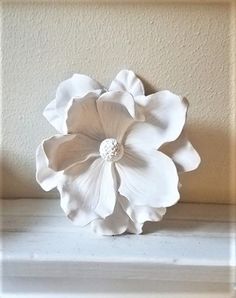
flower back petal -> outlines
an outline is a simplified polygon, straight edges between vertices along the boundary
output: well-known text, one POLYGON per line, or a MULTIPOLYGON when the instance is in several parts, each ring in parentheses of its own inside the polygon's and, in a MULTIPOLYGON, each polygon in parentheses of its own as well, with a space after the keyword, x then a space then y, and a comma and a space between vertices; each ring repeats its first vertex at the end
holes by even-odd
POLYGON ((140 223, 134 222, 131 220, 129 220, 129 222, 127 230, 128 233, 137 234, 141 234, 143 231, 143 223, 140 223))
POLYGON ((82 97, 88 93, 94 91, 99 91, 104 89, 104 88, 101 84, 89 77, 85 75, 81 74, 74 74, 72 77, 60 83, 57 89, 56 94, 56 105, 57 109, 60 109, 65 107, 68 103, 71 98, 78 97, 82 97))
POLYGON ((98 219, 91 222, 91 226, 94 232, 101 235, 119 235, 125 232, 127 229, 129 222, 129 218, 122 208, 121 207, 119 201, 117 200, 113 213, 109 216, 104 219, 98 219))
POLYGON ((107 138, 114 138, 121 142, 126 131, 129 126, 133 123, 142 119, 141 115, 137 113, 133 96, 126 92, 115 91, 113 92, 107 92, 101 95, 97 101, 97 105, 98 111, 104 131, 107 138))
POLYGON ((48 121, 58 132, 62 132, 64 131, 63 126, 63 119, 64 119, 58 112, 56 108, 56 99, 54 99, 47 105, 43 112, 43 115, 48 121))
POLYGON ((38 147, 36 151, 36 180, 38 183, 45 191, 49 191, 57 186, 58 183, 62 174, 61 172, 57 172, 49 168, 49 161, 46 155, 44 150, 43 143, 41 143, 38 147))
POLYGON ((160 91, 145 97, 141 96, 134 99, 139 105, 143 107, 143 112, 146 118, 146 122, 156 127, 161 145, 167 142, 175 141, 178 138, 182 131, 186 120, 186 116, 188 107, 188 103, 186 99, 179 96, 167 90, 160 91))
POLYGON ((117 75, 115 79, 112 82, 109 89, 111 91, 121 91, 128 92, 134 96, 144 95, 144 88, 142 83, 140 79, 136 76, 134 72, 129 70, 121 70, 117 75))
POLYGON ((128 215, 133 222, 142 223, 143 223, 147 221, 160 221, 165 214, 166 212, 166 208, 155 208, 148 206, 143 205, 141 206, 132 205, 124 196, 120 196, 119 199, 121 205, 124 210, 128 215))
POLYGON ((45 117, 49 122, 58 132, 62 133, 66 132, 64 128, 65 115, 65 111, 68 104, 71 99, 75 97, 82 97, 86 94, 92 91, 98 94, 101 94, 105 88, 103 86, 94 80, 87 76, 82 74, 74 74, 72 77, 60 83, 57 89, 55 98, 45 109, 43 113, 45 117))
POLYGON ((186 172, 194 170, 198 167, 201 161, 201 159, 199 155, 192 145, 188 140, 185 134, 185 132, 182 132, 180 136, 176 141, 168 143, 163 146, 160 151, 164 152, 166 155, 170 156, 176 165, 178 171, 181 172, 186 172))
POLYGON ((96 219, 100 216, 92 209, 81 206, 81 202, 79 198, 75 195, 72 195, 70 191, 60 184, 59 186, 58 184, 58 188, 60 195, 61 199, 60 201, 60 205, 62 209, 65 213, 67 217, 71 220, 73 224, 81 226, 84 226, 96 219))
POLYGON ((102 125, 99 116, 97 108, 96 101, 98 99, 98 95, 93 92, 91 92, 82 97, 76 97, 71 100, 67 107, 66 112, 66 119, 65 123, 66 127, 65 129, 67 133, 82 133, 88 136, 93 139, 101 141, 104 137, 104 133, 102 125))

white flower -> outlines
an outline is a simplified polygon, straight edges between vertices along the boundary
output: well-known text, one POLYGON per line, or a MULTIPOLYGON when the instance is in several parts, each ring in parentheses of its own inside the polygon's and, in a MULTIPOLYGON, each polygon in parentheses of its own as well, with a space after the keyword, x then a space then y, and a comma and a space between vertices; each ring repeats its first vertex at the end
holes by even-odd
POLYGON ((160 91, 145 97, 143 84, 132 71, 122 70, 111 84, 107 91, 101 84, 84 75, 76 74, 59 85, 56 94, 56 98, 45 108, 44 115, 47 119, 57 130, 59 134, 43 141, 37 149, 36 160, 37 171, 36 176, 38 182, 44 190, 48 191, 56 187, 60 192, 62 208, 68 217, 76 224, 82 226, 90 224, 96 232, 106 235, 122 234, 126 231, 133 233, 141 233, 144 221, 159 221, 165 213, 166 208, 176 203, 179 199, 178 182, 178 171, 189 171, 197 168, 200 162, 199 156, 183 133, 188 105, 187 100, 168 91, 160 91), (165 154, 159 150, 164 144, 168 144, 164 150, 165 154))

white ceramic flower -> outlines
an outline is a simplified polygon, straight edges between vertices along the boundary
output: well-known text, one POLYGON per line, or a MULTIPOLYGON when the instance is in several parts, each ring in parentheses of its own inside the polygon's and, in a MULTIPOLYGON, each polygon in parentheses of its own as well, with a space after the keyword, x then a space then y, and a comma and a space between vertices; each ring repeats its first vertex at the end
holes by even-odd
POLYGON ((60 133, 43 141, 37 149, 36 162, 37 171, 36 176, 38 182, 44 190, 48 191, 56 187, 60 192, 62 208, 68 217, 76 224, 82 226, 90 224, 96 232, 106 235, 122 234, 126 231, 133 233, 141 233, 144 222, 149 221, 159 221, 165 213, 166 208, 176 203, 179 199, 178 184, 179 186, 178 171, 191 171, 198 167, 201 159, 183 133, 188 105, 187 100, 168 91, 160 91, 145 97, 143 84, 132 71, 121 70, 107 91, 102 85, 85 75, 76 74, 58 86, 55 99, 44 109, 44 116, 60 133), (164 152, 158 151, 164 144, 168 144, 164 152))

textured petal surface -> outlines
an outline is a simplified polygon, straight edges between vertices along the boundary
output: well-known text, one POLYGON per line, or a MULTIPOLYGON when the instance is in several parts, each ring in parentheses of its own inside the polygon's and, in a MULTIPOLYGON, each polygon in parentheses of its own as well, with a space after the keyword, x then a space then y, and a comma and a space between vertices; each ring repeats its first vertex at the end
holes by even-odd
POLYGON ((104 235, 118 235, 123 233, 126 231, 129 224, 129 218, 122 208, 121 207, 119 201, 117 200, 113 213, 111 215, 104 219, 100 219, 94 220, 91 224, 93 231, 99 234, 104 235))
POLYGON ((186 120, 186 116, 188 105, 188 103, 186 99, 172 93, 170 91, 164 90, 153 94, 146 97, 142 96, 135 98, 136 102, 143 107, 143 111, 145 115, 147 122, 155 126, 158 134, 159 134, 160 143, 162 144, 173 141, 178 138, 184 126, 186 120))
POLYGON ((147 221, 160 221, 166 212, 166 208, 154 208, 147 206, 139 206, 131 205, 129 201, 124 197, 122 196, 121 195, 119 200, 123 209, 129 216, 132 221, 138 223, 143 223, 147 221))
POLYGON ((49 163, 49 162, 44 150, 43 146, 44 142, 42 142, 38 147, 36 151, 36 180, 41 187, 46 191, 48 191, 56 187, 58 183, 61 176, 61 172, 56 172, 48 167, 49 163))
POLYGON ((99 143, 96 141, 86 136, 81 134, 75 135, 57 135, 52 137, 48 139, 43 142, 43 148, 49 162, 48 166, 55 171, 60 171, 65 169, 71 166, 75 163, 84 161, 94 156, 99 156, 99 143))
POLYGON ((105 134, 107 138, 114 138, 118 140, 116 141, 121 141, 127 129, 136 119, 135 103, 132 96, 128 93, 118 91, 116 92, 108 92, 101 95, 97 102, 97 106, 98 110, 105 134))
POLYGON ((144 95, 144 88, 142 83, 140 79, 136 76, 134 72, 129 70, 121 70, 117 75, 115 79, 112 82, 109 89, 111 91, 123 91, 131 93, 134 96, 144 95))
POLYGON ((160 150, 169 156, 170 156, 176 165, 178 171, 180 172, 184 172, 191 171, 195 169, 200 165, 201 159, 199 155, 192 145, 188 140, 186 137, 184 131, 175 142, 168 143, 160 150))
POLYGON ((86 225, 92 220, 100 217, 104 218, 108 216, 113 212, 116 200, 117 189, 116 182, 116 178, 114 172, 114 164, 105 162, 99 158, 93 161, 89 160, 75 165, 64 172, 64 180, 58 188, 61 195, 61 206, 69 218, 77 225, 86 225))
POLYGON ((90 92, 83 97, 79 97, 73 98, 70 102, 67 107, 66 116, 66 127, 67 133, 82 133, 94 139, 98 140, 102 140, 104 137, 104 133, 97 109, 96 100, 98 99, 98 95, 96 93, 90 92))
POLYGON ((97 82, 89 77, 85 75, 79 74, 74 74, 72 77, 60 83, 58 87, 56 92, 56 96, 54 100, 48 104, 43 113, 43 114, 52 126, 56 128, 56 130, 62 133, 66 133, 65 127, 64 125, 66 108, 70 100, 75 97, 82 97, 89 92, 93 91, 98 94, 98 95, 102 93, 104 89, 102 85, 97 82))
POLYGON ((120 182, 119 193, 124 196, 135 206, 143 206, 143 205, 157 208, 170 206, 176 203, 179 199, 178 184, 178 174, 175 165, 169 157, 162 153, 154 150, 148 154, 141 151, 137 153, 135 151, 125 150, 125 153, 122 159, 115 164, 119 174, 120 182))

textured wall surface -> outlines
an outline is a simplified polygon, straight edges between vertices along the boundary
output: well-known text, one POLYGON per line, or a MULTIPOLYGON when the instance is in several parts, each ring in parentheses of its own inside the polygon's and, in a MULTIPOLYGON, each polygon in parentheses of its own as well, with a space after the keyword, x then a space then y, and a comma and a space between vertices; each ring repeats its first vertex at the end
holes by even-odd
POLYGON ((198 171, 182 175, 182 201, 229 202, 229 183, 231 175, 230 146, 230 114, 233 108, 233 102, 230 98, 230 6, 226 4, 144 4, 111 4, 73 3, 69 4, 51 3, 15 3, 6 2, 3 6, 2 40, 3 62, 2 66, 3 86, 3 111, 2 115, 3 133, 3 195, 7 197, 39 197, 57 196, 56 192, 44 193, 35 182, 35 149, 42 139, 51 135, 55 132, 42 116, 42 111, 45 106, 54 96, 58 83, 76 72, 87 73, 106 85, 121 68, 133 69, 141 78, 145 78, 147 92, 157 89, 169 89, 188 98, 190 103, 190 110, 188 120, 190 138, 202 157, 202 164, 198 171))

